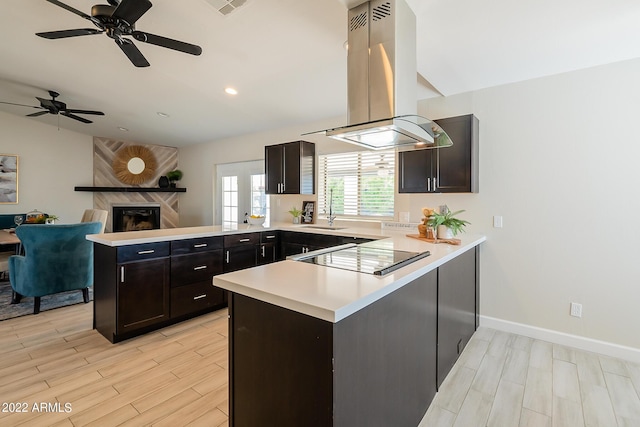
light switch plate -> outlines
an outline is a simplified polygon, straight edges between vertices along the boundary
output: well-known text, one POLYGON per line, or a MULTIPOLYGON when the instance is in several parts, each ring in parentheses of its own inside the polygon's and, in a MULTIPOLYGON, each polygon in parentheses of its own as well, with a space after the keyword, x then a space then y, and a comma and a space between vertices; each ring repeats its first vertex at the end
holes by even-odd
POLYGON ((496 228, 502 228, 503 226, 503 220, 502 216, 494 216, 493 219, 493 227, 496 228))

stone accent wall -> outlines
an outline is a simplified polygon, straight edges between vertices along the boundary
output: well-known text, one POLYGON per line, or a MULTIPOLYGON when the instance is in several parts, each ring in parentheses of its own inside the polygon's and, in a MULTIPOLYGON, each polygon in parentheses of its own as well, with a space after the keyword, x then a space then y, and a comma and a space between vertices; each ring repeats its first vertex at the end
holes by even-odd
MULTIPOLYGON (((117 179, 113 172, 112 163, 118 150, 125 146, 132 145, 140 145, 148 149, 154 154, 157 164, 156 175, 139 187, 150 187, 157 188, 159 178, 168 172, 177 168, 178 160, 178 148, 153 145, 149 145, 104 138, 94 137, 94 153, 93 158, 94 180, 93 186, 118 187, 128 187, 117 179)), ((178 198, 180 193, 156 193, 142 192, 138 193, 130 192, 125 193, 113 192, 95 192, 93 198, 94 208, 107 210, 109 214, 105 232, 112 232, 112 205, 138 205, 151 204, 160 205, 161 219, 161 228, 176 228, 179 224, 179 207, 178 198)))

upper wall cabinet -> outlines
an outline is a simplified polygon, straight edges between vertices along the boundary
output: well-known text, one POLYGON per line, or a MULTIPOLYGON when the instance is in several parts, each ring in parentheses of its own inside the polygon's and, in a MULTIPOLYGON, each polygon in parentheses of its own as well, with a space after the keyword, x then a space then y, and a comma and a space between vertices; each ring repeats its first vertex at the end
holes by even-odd
POLYGON ((296 141, 277 145, 265 146, 265 153, 266 194, 315 194, 315 144, 310 142, 302 141, 296 141))
POLYGON ((453 141, 453 146, 447 148, 407 151, 399 153, 399 193, 475 193, 479 192, 478 181, 478 139, 479 123, 477 118, 472 115, 457 116, 434 121, 444 129, 453 141))

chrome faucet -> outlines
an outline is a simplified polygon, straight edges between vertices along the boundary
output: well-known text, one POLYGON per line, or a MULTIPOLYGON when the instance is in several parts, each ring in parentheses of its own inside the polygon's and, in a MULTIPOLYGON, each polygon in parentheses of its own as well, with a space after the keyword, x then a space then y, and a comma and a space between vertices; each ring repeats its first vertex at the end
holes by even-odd
POLYGON ((328 220, 328 224, 330 227, 333 226, 333 221, 334 221, 336 217, 333 213, 333 207, 332 209, 333 199, 333 189, 331 189, 330 192, 329 212, 329 214, 327 218, 328 220))

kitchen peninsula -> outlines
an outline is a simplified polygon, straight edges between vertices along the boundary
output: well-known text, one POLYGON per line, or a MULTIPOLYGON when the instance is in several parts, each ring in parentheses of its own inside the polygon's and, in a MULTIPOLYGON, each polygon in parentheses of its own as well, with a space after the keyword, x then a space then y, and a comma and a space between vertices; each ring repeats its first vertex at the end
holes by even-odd
POLYGON ((216 308, 215 304, 202 306, 188 315, 181 311, 172 317, 173 305, 179 304, 181 289, 194 285, 203 296, 213 291, 222 305, 226 304, 224 289, 229 291, 230 339, 230 423, 235 426, 267 424, 274 425, 342 426, 379 425, 415 426, 423 416, 440 384, 477 327, 478 281, 478 246, 486 239, 482 236, 463 235, 461 246, 428 243, 406 237, 406 232, 367 228, 321 229, 304 226, 283 225, 279 227, 224 230, 220 227, 199 227, 92 235, 87 238, 95 243, 95 282, 94 327, 113 342, 216 308), (293 247, 291 241, 322 242, 324 247, 340 245, 353 241, 365 248, 417 252, 430 251, 428 256, 381 276, 288 259, 231 271, 225 268, 233 247, 250 248, 257 257, 265 252, 262 234, 280 241, 274 247, 293 247), (150 299, 149 288, 141 293, 128 289, 127 281, 142 278, 141 282, 155 285, 158 296, 153 310, 146 310, 144 322, 123 321, 123 305, 144 312, 142 301, 150 299), (186 285, 181 282, 186 270, 174 275, 173 269, 184 264, 213 278, 206 286, 198 280, 186 285), (153 262, 151 268, 135 269, 148 263, 153 262), (131 295, 132 301, 123 300, 123 295, 131 295))

